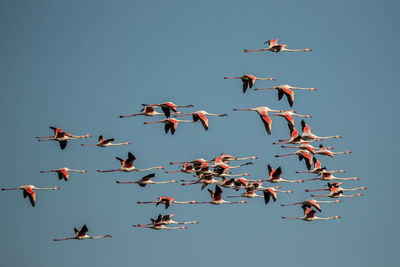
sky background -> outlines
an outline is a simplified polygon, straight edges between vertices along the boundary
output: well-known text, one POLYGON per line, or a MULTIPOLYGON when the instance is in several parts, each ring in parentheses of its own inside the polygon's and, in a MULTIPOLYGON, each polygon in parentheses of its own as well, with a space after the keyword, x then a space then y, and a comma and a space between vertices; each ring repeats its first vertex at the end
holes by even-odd
MULTIPOLYGON (((288 266, 292 265, 325 266, 376 266, 384 262, 385 266, 398 266, 399 219, 397 189, 400 183, 396 170, 398 145, 398 105, 399 91, 396 86, 399 69, 398 1, 145 1, 4 1, 0 1, 0 86, 2 95, 0 99, 2 188, 30 184, 40 187, 61 186, 60 191, 39 191, 34 209, 19 191, 0 192, 0 248, 3 266, 139 266, 228 266, 259 265, 288 266), (344 199, 342 203, 323 206, 321 217, 340 215, 343 219, 309 223, 302 221, 282 220, 281 216, 302 217, 302 208, 278 206, 310 198, 305 188, 323 188, 327 183, 318 181, 301 184, 283 184, 281 188, 295 190, 294 195, 280 194, 277 202, 265 206, 262 199, 249 199, 248 204, 239 206, 175 205, 166 210, 161 206, 137 205, 135 201, 151 201, 162 195, 173 196, 177 200, 209 201, 209 193, 198 186, 187 187, 171 184, 141 188, 136 185, 117 185, 116 180, 138 179, 148 173, 97 173, 96 169, 113 169, 120 166, 114 156, 125 157, 130 150, 137 158, 135 165, 138 169, 161 165, 170 171, 179 169, 167 163, 202 158, 211 159, 223 152, 239 156, 258 155, 253 164, 234 171, 248 171, 253 179, 266 178, 266 163, 275 167, 282 166, 284 177, 299 179, 314 176, 294 174, 306 168, 295 157, 275 159, 274 155, 289 152, 271 143, 289 136, 286 121, 274 116, 271 136, 267 135, 256 112, 233 112, 232 108, 248 108, 267 106, 273 109, 289 109, 286 99, 279 102, 275 91, 249 91, 243 95, 240 80, 223 80, 224 76, 238 76, 251 73, 259 77, 275 77, 276 81, 257 81, 255 88, 281 84, 319 88, 316 92, 297 92, 294 107, 299 114, 311 114, 313 118, 307 120, 315 134, 323 136, 341 134, 343 138, 323 142, 335 146, 335 151, 351 150, 353 154, 332 158, 318 157, 327 168, 347 170, 340 177, 360 177, 359 181, 344 182, 343 188, 368 186, 364 197, 344 199), (142 103, 159 103, 167 101, 196 107, 184 111, 206 110, 212 113, 229 113, 227 118, 210 117, 210 130, 206 133, 200 124, 181 124, 173 136, 164 134, 162 125, 142 125, 161 118, 141 117, 121 119, 117 116, 139 112, 142 103), (147 223, 159 213, 174 213, 177 221, 197 220, 201 223, 179 231, 156 231, 132 228, 132 224, 147 223), (51 135, 50 126, 57 126, 73 134, 93 134, 91 139, 71 141, 63 152, 56 142, 36 142, 35 136, 51 135), (310 53, 243 53, 243 49, 263 48, 265 41, 275 38, 290 48, 313 48, 310 53), (86 223, 91 235, 112 234, 112 239, 54 242, 53 238, 72 237, 74 228, 86 223), (56 174, 39 174, 40 170, 64 167, 89 170, 87 174, 72 174, 68 182, 59 181, 56 174), (81 147, 80 143, 94 143, 100 134, 117 142, 132 141, 130 146, 105 148, 81 147)), ((157 172, 156 180, 187 179, 191 175, 157 172)), ((224 189, 223 196, 239 194, 232 190, 224 189)), ((300 120, 296 120, 296 127, 300 129, 300 120)))

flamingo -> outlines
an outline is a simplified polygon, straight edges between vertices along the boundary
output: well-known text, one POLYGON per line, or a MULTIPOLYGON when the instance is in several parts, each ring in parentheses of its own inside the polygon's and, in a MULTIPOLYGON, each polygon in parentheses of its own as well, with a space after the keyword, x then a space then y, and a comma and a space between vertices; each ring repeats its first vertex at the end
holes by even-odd
POLYGON ((169 119, 165 119, 160 121, 150 122, 144 122, 144 124, 160 123, 164 123, 165 125, 164 130, 165 128, 165 130, 166 135, 170 129, 172 135, 174 135, 174 134, 179 122, 193 122, 195 121, 185 120, 181 120, 170 118, 169 119))
POLYGON ((207 163, 212 161, 208 161, 202 158, 199 158, 191 161, 181 162, 170 162, 170 165, 185 164, 189 163, 194 165, 195 169, 200 169, 203 163, 207 163))
POLYGON ((277 189, 281 187, 277 186, 274 186, 276 187, 271 187, 260 189, 257 190, 259 191, 263 191, 265 204, 267 205, 269 202, 271 197, 275 203, 277 199, 277 192, 286 193, 293 193, 293 191, 291 190, 286 190, 288 191, 282 190, 277 189))
POLYGON ((131 144, 130 142, 116 143, 112 143, 114 140, 114 138, 108 139, 103 138, 103 137, 101 134, 98 138, 98 143, 94 144, 81 144, 81 146, 96 146, 103 147, 114 146, 127 145, 131 144))
MULTIPOLYGON (((164 113, 160 113, 156 111, 155 110, 154 106, 145 106, 142 110, 141 108, 141 113, 134 114, 130 115, 122 115, 118 117, 123 118, 125 118, 137 116, 151 116, 160 115, 164 115, 164 113)), ((182 112, 175 112, 172 114, 182 114, 182 112)))
POLYGON ((215 205, 228 204, 242 204, 247 203, 246 201, 232 202, 226 201, 222 199, 222 195, 223 191, 218 185, 215 185, 215 191, 213 191, 209 189, 208 190, 211 196, 212 200, 207 202, 199 202, 195 201, 191 204, 211 204, 215 205))
POLYGON ((213 160, 215 164, 221 162, 228 163, 233 160, 238 160, 238 161, 250 159, 257 159, 257 156, 252 156, 240 158, 239 157, 235 157, 225 153, 221 153, 220 156, 221 157, 218 157, 213 160))
POLYGON ((269 116, 268 117, 268 112, 283 112, 279 110, 273 110, 265 106, 261 106, 261 107, 252 108, 248 109, 232 109, 235 111, 255 111, 260 115, 261 119, 264 124, 266 130, 268 134, 271 134, 272 122, 269 116))
POLYGON ((297 129, 290 123, 288 123, 288 125, 290 132, 290 139, 287 139, 279 140, 279 142, 275 142, 272 144, 301 144, 305 142, 301 137, 299 134, 297 129))
POLYGON ((47 188, 38 188, 33 185, 22 185, 16 188, 2 188, 3 191, 14 190, 23 190, 23 196, 24 198, 28 197, 31 203, 32 207, 35 207, 36 201, 36 192, 33 190, 57 190, 61 189, 59 187, 47 188))
POLYGON ((127 159, 123 159, 118 157, 115 158, 120 161, 121 164, 121 168, 112 170, 97 170, 97 172, 108 172, 121 171, 126 172, 137 171, 141 172, 146 171, 153 169, 164 169, 162 166, 152 167, 145 169, 137 169, 137 168, 133 166, 133 162, 137 159, 136 158, 131 152, 128 153, 128 157, 127 159))
POLYGON ((320 140, 334 138, 342 138, 342 136, 338 135, 332 136, 320 137, 315 135, 311 132, 311 128, 303 119, 301 122, 302 128, 302 132, 303 132, 301 136, 303 140, 307 140, 314 139, 320 140))
POLYGON ((269 78, 260 78, 253 76, 255 75, 248 74, 246 75, 234 77, 224 77, 224 79, 241 79, 243 83, 243 92, 244 94, 249 87, 252 88, 256 81, 257 80, 275 80, 275 79, 271 77, 269 78))
POLYGON ((141 178, 140 180, 136 181, 116 181, 116 183, 123 184, 128 184, 135 183, 142 187, 144 187, 149 184, 160 184, 171 183, 175 183, 178 181, 174 180, 158 182, 155 182, 150 179, 155 177, 155 173, 153 173, 148 175, 147 175, 141 178))
POLYGON ((281 167, 278 167, 276 170, 274 169, 268 164, 268 168, 269 176, 270 178, 263 180, 260 181, 266 181, 272 183, 286 182, 288 183, 299 182, 303 182, 303 180, 288 180, 280 177, 281 173, 282 175, 282 171, 281 167))
POLYGON ((268 51, 277 53, 280 52, 295 52, 302 51, 306 52, 313 51, 309 48, 301 49, 287 49, 286 46, 288 45, 281 44, 283 45, 278 44, 278 40, 280 39, 271 39, 273 40, 269 40, 264 44, 268 44, 268 48, 252 50, 246 49, 245 48, 244 52, 249 52, 268 51))
POLYGON ((200 222, 196 221, 180 222, 177 222, 171 219, 174 215, 175 214, 171 214, 163 215, 159 214, 157 219, 156 220, 152 219, 151 220, 158 223, 166 225, 175 224, 197 224, 200 222))
POLYGON ((156 104, 143 104, 141 105, 146 107, 149 106, 153 107, 156 106, 160 106, 166 117, 169 118, 172 110, 173 113, 174 111, 176 115, 178 112, 176 108, 184 108, 193 107, 193 105, 182 105, 182 106, 174 104, 175 103, 169 102, 164 102, 166 103, 156 104))
POLYGON ((200 121, 202 125, 207 132, 208 128, 208 120, 206 116, 206 115, 213 116, 222 117, 229 116, 226 114, 215 114, 209 113, 203 110, 200 110, 198 111, 182 115, 178 115, 174 117, 190 116, 191 115, 193 119, 194 122, 200 121))
POLYGON ((264 196, 260 195, 258 195, 256 194, 254 189, 252 188, 247 188, 245 193, 242 194, 237 196, 227 196, 227 198, 243 197, 248 198, 264 198, 264 196))
POLYGON ((187 229, 187 226, 186 226, 168 227, 163 224, 159 223, 155 223, 150 225, 143 224, 137 225, 133 225, 133 227, 138 228, 148 228, 156 230, 168 230, 183 229, 187 229))
POLYGON ((167 171, 164 173, 176 173, 181 172, 191 174, 189 173, 193 173, 195 172, 194 167, 190 164, 184 164, 181 170, 175 171, 167 171))
POLYGON ((88 172, 85 170, 76 170, 70 169, 66 167, 63 167, 63 168, 48 170, 50 171, 40 171, 40 173, 47 173, 56 172, 58 174, 58 178, 59 180, 64 179, 66 181, 68 181, 69 177, 69 172, 86 173, 88 172))
POLYGON ((70 140, 79 139, 83 138, 87 138, 91 136, 90 134, 79 136, 75 136, 70 134, 66 132, 63 132, 61 128, 52 127, 52 126, 49 128, 53 129, 54 133, 55 133, 54 136, 42 137, 35 137, 39 140, 37 141, 58 141, 61 149, 64 150, 66 147, 69 139, 70 140))
POLYGON ((316 174, 329 173, 343 173, 346 171, 342 170, 332 170, 328 171, 327 172, 326 167, 322 167, 322 166, 321 162, 314 157, 313 158, 314 169, 313 170, 305 171, 296 171, 296 173, 312 173, 316 174))
POLYGON ((248 165, 252 165, 253 164, 252 162, 248 162, 235 166, 229 166, 226 164, 222 162, 221 162, 210 167, 214 167, 214 172, 218 174, 218 175, 225 174, 227 173, 229 169, 233 169, 248 165))
POLYGON ((312 165, 313 157, 308 151, 309 150, 298 149, 296 152, 282 155, 275 155, 275 157, 282 157, 292 155, 298 155, 300 161, 304 159, 308 170, 310 170, 312 165))
POLYGON ((173 197, 162 196, 157 199, 157 201, 139 202, 136 203, 139 204, 148 204, 155 203, 157 207, 160 203, 161 204, 165 205, 165 209, 168 209, 169 206, 174 203, 177 204, 194 204, 198 202, 194 201, 175 201, 173 197))
POLYGON ((284 85, 280 85, 271 87, 269 88, 255 89, 253 89, 257 91, 264 90, 274 90, 274 89, 278 91, 278 100, 281 100, 284 95, 285 95, 289 103, 290 107, 294 106, 293 105, 294 99, 294 91, 292 90, 303 90, 316 91, 316 88, 309 88, 295 87, 285 84, 284 85))
POLYGON ((334 157, 334 155, 346 154, 350 154, 351 152, 352 151, 337 152, 333 152, 328 149, 332 149, 332 147, 325 147, 321 144, 320 143, 319 150, 316 151, 316 154, 322 155, 326 155, 330 157, 334 157))
POLYGON ((108 238, 110 238, 113 236, 106 234, 108 235, 96 236, 94 237, 87 235, 88 229, 86 225, 86 224, 81 228, 81 230, 76 229, 78 228, 74 228, 75 236, 67 238, 58 239, 54 239, 54 241, 61 241, 73 239, 77 240, 90 239, 108 238))
MULTIPOLYGON (((335 198, 344 197, 348 198, 360 196, 364 196, 363 195, 362 193, 359 193, 351 195, 343 195, 343 193, 344 191, 337 188, 333 186, 329 189, 330 193, 329 195, 310 195, 313 197, 326 197, 335 198)), ((353 190, 359 190, 359 188, 357 188, 353 190)), ((306 192, 310 192, 312 191, 308 191, 306 192)))
POLYGON ((322 210, 320 206, 319 203, 338 203, 342 201, 340 199, 333 201, 320 201, 313 199, 308 199, 301 202, 294 203, 290 204, 281 204, 281 206, 292 206, 300 204, 303 205, 310 205, 317 209, 320 213, 322 210))
MULTIPOLYGON (((220 182, 216 180, 215 180, 212 175, 205 175, 203 176, 197 180, 193 182, 189 183, 183 183, 182 186, 192 185, 197 184, 202 184, 201 190, 202 190, 210 184, 215 184, 220 182)), ((185 180, 180 180, 183 181, 185 180)))
POLYGON ((316 211, 312 209, 310 205, 303 205, 302 207, 304 212, 304 216, 302 217, 293 217, 295 218, 287 217, 281 217, 284 219, 297 219, 307 221, 309 222, 317 220, 324 220, 337 219, 341 218, 340 216, 336 216, 324 218, 322 218, 315 216, 316 211))
POLYGON ((349 191, 361 190, 365 190, 368 188, 364 186, 363 187, 359 187, 350 189, 344 189, 339 185, 343 183, 341 182, 336 182, 332 183, 328 183, 327 182, 328 188, 318 189, 306 189, 305 192, 310 192, 325 191, 329 191, 332 193, 334 193, 340 191, 344 192, 349 191))
MULTIPOLYGON (((303 115, 297 114, 295 110, 290 110, 286 111, 282 111, 279 113, 274 114, 271 116, 279 116, 285 118, 287 122, 293 126, 294 128, 294 121, 293 117, 295 116, 297 117, 310 118, 313 116, 309 115, 303 115)), ((302 138, 305 140, 303 137, 302 138)))
POLYGON ((358 177, 344 178, 340 178, 336 177, 330 172, 321 171, 323 172, 317 177, 312 179, 302 180, 305 181, 321 180, 324 181, 341 180, 359 180, 359 178, 358 177))
MULTIPOLYGON (((303 141, 305 142, 303 142, 296 146, 280 146, 283 148, 295 148, 307 150, 314 155, 315 154, 317 153, 318 154, 316 151, 317 151, 322 147, 318 148, 313 146, 307 142, 303 141)), ((328 149, 332 149, 334 148, 330 146, 326 148, 328 149)))

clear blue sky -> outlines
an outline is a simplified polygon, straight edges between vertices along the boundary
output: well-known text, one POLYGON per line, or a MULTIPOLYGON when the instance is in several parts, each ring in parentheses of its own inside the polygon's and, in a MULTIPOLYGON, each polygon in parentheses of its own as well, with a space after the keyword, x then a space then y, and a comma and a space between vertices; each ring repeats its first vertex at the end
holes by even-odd
MULTIPOLYGON (((3 266, 159 266, 242 266, 246 264, 284 266, 296 265, 323 266, 377 266, 384 260, 385 266, 396 266, 399 237, 398 224, 399 219, 397 189, 400 184, 397 171, 398 105, 399 91, 396 87, 399 67, 398 1, 173 1, 0 1, 0 72, 1 159, 2 177, 0 187, 12 187, 31 183, 39 187, 60 186, 61 191, 39 192, 36 208, 32 208, 19 192, 0 192, 0 247, 3 266), (346 169, 344 176, 359 176, 361 181, 344 183, 345 188, 367 185, 365 197, 345 200, 337 205, 325 205, 320 217, 340 215, 343 219, 323 222, 283 221, 280 216, 301 216, 300 207, 282 207, 278 205, 308 198, 305 188, 319 188, 326 183, 318 182, 282 186, 295 191, 293 195, 280 195, 277 203, 266 206, 259 199, 242 206, 172 206, 166 211, 176 214, 176 220, 197 220, 201 222, 184 231, 155 231, 131 228, 132 224, 144 223, 164 210, 161 206, 137 205, 136 201, 152 200, 161 195, 173 196, 178 200, 209 200, 209 195, 198 186, 161 185, 143 188, 133 185, 117 185, 115 181, 141 178, 141 173, 98 174, 95 170, 118 167, 115 156, 125 157, 128 150, 136 155, 138 169, 161 164, 168 170, 177 169, 167 163, 201 157, 210 159, 222 152, 243 156, 258 155, 254 165, 240 169, 251 173, 251 178, 266 178, 266 163, 282 167, 285 178, 306 178, 311 176, 296 176, 295 171, 305 169, 304 164, 293 158, 273 158, 286 151, 270 143, 288 136, 287 124, 280 118, 273 118, 272 136, 267 135, 256 113, 232 112, 232 108, 250 108, 264 105, 274 109, 289 109, 286 100, 277 102, 276 92, 257 92, 250 90, 243 96, 240 81, 224 80, 223 76, 236 76, 249 73, 261 77, 276 77, 276 82, 257 81, 256 88, 286 83, 302 87, 318 87, 318 92, 297 92, 294 107, 300 114, 313 114, 309 122, 314 132, 321 135, 342 134, 344 139, 324 142, 339 151, 350 149, 353 154, 330 159, 319 157, 331 169, 346 169), (119 115, 138 112, 142 103, 157 103, 165 101, 196 105, 191 111, 204 109, 212 113, 229 113, 228 118, 210 118, 210 129, 205 133, 200 125, 180 125, 174 136, 164 135, 162 125, 142 125, 153 118, 118 119, 119 115), (49 134, 51 125, 60 127, 74 134, 92 134, 94 138, 72 142, 62 152, 56 143, 38 143, 34 137, 49 134), (243 49, 262 48, 265 41, 278 38, 290 48, 312 48, 313 52, 288 54, 258 53, 243 54, 243 49), (113 239, 55 242, 51 239, 70 236, 74 226, 81 227, 86 222, 92 235, 112 233, 113 239), (81 147, 80 143, 94 142, 99 134, 121 141, 132 141, 132 146, 107 148, 81 147), (88 170, 87 174, 73 174, 68 182, 58 181, 55 174, 40 174, 39 171, 63 166, 88 170)), ((176 174, 168 175, 157 171, 158 180, 186 178, 190 176, 176 174)), ((224 196, 236 193, 225 188, 224 196)))

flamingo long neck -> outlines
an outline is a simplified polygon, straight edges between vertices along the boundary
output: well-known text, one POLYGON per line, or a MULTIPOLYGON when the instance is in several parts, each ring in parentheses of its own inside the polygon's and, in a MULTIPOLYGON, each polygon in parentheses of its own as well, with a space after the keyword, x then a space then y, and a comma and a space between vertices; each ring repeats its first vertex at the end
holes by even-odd
POLYGON ((307 49, 288 49, 284 48, 280 51, 292 52, 296 52, 303 51, 307 52, 310 51, 310 50, 306 48, 307 49))
POLYGON ((334 200, 336 201, 331 200, 333 201, 317 201, 317 203, 337 203, 341 201, 334 200))
POLYGON ((106 235, 101 235, 103 236, 99 236, 91 237, 91 236, 87 238, 91 239, 95 239, 109 237, 106 235))
POLYGON ((275 80, 275 79, 271 77, 269 78, 256 78, 256 80, 275 80))
POLYGON ((163 181, 157 182, 151 181, 152 184, 159 184, 172 183, 176 183, 176 180, 172 180, 170 181, 163 181))
POLYGON ((156 166, 158 167, 152 167, 145 169, 137 169, 135 170, 141 172, 150 170, 155 169, 161 169, 160 166, 156 166))

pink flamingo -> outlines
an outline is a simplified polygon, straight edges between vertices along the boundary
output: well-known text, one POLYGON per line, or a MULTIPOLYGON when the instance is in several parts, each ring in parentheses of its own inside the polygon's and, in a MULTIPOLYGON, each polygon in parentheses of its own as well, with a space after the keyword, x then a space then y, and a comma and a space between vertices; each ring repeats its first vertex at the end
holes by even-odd
POLYGON ((164 173, 176 173, 181 172, 191 174, 189 173, 194 173, 195 171, 194 167, 190 164, 184 164, 181 170, 177 171, 168 171, 164 173))
POLYGON ((214 172, 218 174, 218 175, 225 174, 227 173, 229 169, 233 169, 248 165, 252 165, 253 164, 252 162, 248 162, 235 166, 230 166, 222 162, 220 162, 210 167, 214 167, 214 172))
POLYGON ((301 136, 303 140, 317 139, 318 140, 334 138, 342 138, 342 136, 338 135, 332 136, 320 137, 315 135, 311 132, 311 128, 303 119, 301 122, 302 128, 302 132, 303 132, 301 136))
POLYGON ((232 109, 235 111, 256 111, 260 116, 266 130, 268 134, 271 134, 272 125, 272 121, 268 115, 268 112, 283 112, 279 110, 273 110, 265 106, 261 106, 261 107, 252 108, 248 109, 232 109))
POLYGON ((242 204, 247 203, 246 201, 232 202, 226 201, 222 199, 222 195, 223 191, 218 185, 215 185, 215 191, 213 191, 209 189, 208 190, 211 196, 212 200, 207 202, 200 202, 194 201, 193 205, 194 204, 211 204, 215 205, 228 204, 242 204))
POLYGON ((175 224, 197 224, 200 222, 196 221, 180 222, 177 222, 171 219, 174 215, 175 214, 171 214, 163 215, 159 214, 157 219, 156 220, 152 219, 151 220, 158 223, 166 225, 175 224))
MULTIPOLYGON (((121 118, 125 118, 137 116, 151 116, 160 115, 164 115, 164 113, 160 113, 156 111, 155 112, 154 106, 145 106, 141 111, 141 113, 134 114, 130 115, 124 115, 118 116, 121 118)), ((175 112, 172 114, 180 114, 183 112, 175 112)))
POLYGON ((335 193, 340 191, 344 192, 349 191, 361 190, 365 190, 368 188, 364 186, 363 187, 359 187, 350 189, 344 189, 339 185, 343 183, 341 182, 336 182, 332 183, 327 183, 328 187, 329 188, 317 189, 306 189, 305 192, 309 192, 326 191, 330 191, 331 193, 335 193))
POLYGON ((63 167, 63 168, 48 170, 50 171, 40 171, 40 173, 47 173, 56 172, 58 174, 58 178, 59 180, 64 179, 66 181, 68 181, 69 177, 69 172, 86 173, 88 172, 85 170, 76 170, 70 169, 66 167, 63 167))
POLYGON ((243 83, 243 92, 244 94, 249 87, 252 88, 255 83, 256 80, 275 80, 275 79, 271 77, 272 78, 258 78, 253 75, 249 74, 246 75, 234 77, 224 77, 224 79, 241 79, 243 83))
MULTIPOLYGON (((315 147, 310 144, 308 143, 310 142, 303 142, 296 146, 280 146, 283 148, 295 148, 307 150, 314 155, 320 148, 315 147)), ((332 149, 334 148, 330 146, 326 148, 328 149, 332 149)))
POLYGON ((264 198, 263 196, 259 195, 256 194, 254 189, 252 188, 247 188, 245 193, 242 194, 237 196, 227 196, 227 198, 243 197, 248 198, 264 198))
POLYGON ((164 102, 166 103, 156 104, 142 104, 142 106, 149 106, 153 107, 156 106, 160 106, 166 117, 169 118, 172 110, 172 112, 175 112, 175 114, 178 114, 178 112, 176 108, 184 108, 193 107, 193 105, 182 105, 182 106, 174 104, 175 103, 169 102, 164 102))
POLYGON ((61 128, 51 127, 50 127, 54 132, 55 133, 54 136, 42 137, 35 137, 39 140, 37 141, 58 141, 61 149, 65 149, 69 140, 79 139, 83 138, 87 138, 91 136, 90 134, 79 136, 75 136, 70 134, 66 132, 63 132, 61 128))
POLYGON ((229 116, 226 114, 215 114, 209 113, 203 110, 200 110, 198 111, 182 115, 178 115, 174 117, 190 116, 191 115, 193 119, 194 122, 200 121, 202 125, 207 132, 208 128, 208 120, 206 116, 206 115, 213 116, 222 117, 229 116))
POLYGON ((282 190, 277 189, 281 187, 278 186, 274 186, 276 187, 270 187, 257 190, 259 191, 263 191, 265 204, 267 205, 269 202, 271 197, 275 203, 277 199, 277 192, 286 193, 293 193, 293 191, 291 190, 286 190, 288 191, 282 190))
POLYGON ((333 201, 318 201, 314 199, 308 199, 301 202, 294 203, 290 204, 281 204, 281 206, 292 206, 300 204, 303 205, 310 205, 317 209, 320 213, 322 210, 320 206, 319 203, 337 203, 342 201, 340 199, 333 201))
POLYGON ((94 146, 105 147, 114 146, 127 145, 131 144, 130 142, 116 143, 112 143, 114 140, 114 138, 108 139, 103 138, 103 137, 101 134, 98 138, 98 143, 94 144, 81 144, 81 146, 94 146))
POLYGON ((362 193, 359 193, 351 195, 343 195, 343 191, 341 190, 337 190, 336 188, 332 187, 330 190, 330 194, 328 195, 310 195, 313 197, 326 197, 335 198, 344 197, 348 198, 360 196, 364 196, 363 195, 362 193))
POLYGON ((126 160, 118 157, 115 158, 120 161, 121 165, 121 168, 112 170, 96 170, 99 172, 108 172, 121 171, 126 172, 137 171, 144 172, 142 171, 147 171, 153 169, 164 169, 162 166, 152 167, 145 169, 137 169, 137 168, 133 166, 133 162, 137 159, 136 158, 131 152, 128 153, 128 157, 126 160))
POLYGON ((330 157, 334 157, 335 155, 346 154, 350 154, 351 152, 352 151, 337 152, 333 152, 328 149, 333 149, 333 147, 325 147, 321 144, 320 143, 319 150, 316 151, 316 154, 322 155, 326 155, 330 157))
POLYGON ((293 155, 298 155, 300 161, 304 159, 308 170, 310 170, 312 165, 313 157, 308 151, 309 150, 298 149, 296 152, 282 155, 275 155, 275 157, 281 157, 293 155))
POLYGON ((253 89, 257 91, 262 90, 274 90, 274 89, 278 91, 278 100, 281 100, 284 95, 285 95, 289 103, 290 107, 292 107, 294 102, 294 94, 293 90, 303 90, 316 91, 316 88, 309 88, 295 87, 285 84, 286 85, 282 85, 274 86, 269 88, 255 89, 253 89))
POLYGON ((181 162, 170 162, 170 165, 185 164, 189 164, 189 163, 194 165, 195 169, 197 169, 201 168, 201 167, 203 163, 208 163, 212 161, 208 161, 202 158, 199 158, 191 161, 181 162))
POLYGON ((165 125, 164 129, 166 134, 169 132, 170 129, 172 135, 174 135, 175 132, 177 128, 179 122, 192 122, 194 121, 186 120, 179 120, 171 118, 167 119, 165 119, 160 121, 150 122, 144 122, 144 124, 160 123, 164 123, 165 125))
MULTIPOLYGON (((208 185, 213 184, 219 183, 219 181, 215 180, 212 175, 205 175, 203 176, 197 180, 190 183, 183 183, 182 186, 185 186, 197 184, 202 184, 201 190, 202 190, 208 186, 208 185)), ((184 181, 186 180, 182 180, 180 181, 184 181)))
POLYGON ((312 173, 316 174, 329 173, 343 173, 346 171, 342 170, 332 170, 328 171, 327 172, 326 167, 322 167, 322 166, 321 162, 314 157, 313 158, 314 169, 313 170, 305 171, 296 171, 296 173, 312 173))
POLYGON ((167 208, 172 204, 195 204, 198 202, 194 201, 175 201, 173 197, 162 196, 157 199, 157 201, 139 202, 136 203, 139 204, 148 204, 155 203, 157 207, 160 203, 161 204, 165 205, 165 209, 169 209, 167 208))
POLYGON ((110 238, 113 236, 106 234, 108 235, 96 236, 94 237, 87 235, 88 229, 85 223, 81 229, 81 230, 74 228, 75 236, 67 238, 58 239, 54 239, 54 241, 61 241, 73 239, 77 240, 90 239, 108 238, 110 238))
POLYGON ((359 178, 358 177, 344 178, 339 178, 334 176, 331 172, 327 172, 323 171, 324 172, 321 172, 320 176, 316 177, 316 178, 304 180, 305 181, 321 180, 324 181, 341 180, 359 180, 359 178))
POLYGON ((16 188, 2 188, 3 191, 14 190, 23 190, 23 196, 24 198, 28 197, 31 203, 32 207, 35 207, 36 201, 36 192, 33 190, 57 190, 61 189, 59 187, 47 188, 38 188, 33 185, 23 185, 16 188))
POLYGON ((175 183, 178 181, 174 180, 167 181, 155 182, 150 179, 155 177, 155 173, 153 173, 148 175, 147 175, 143 177, 139 180, 137 181, 116 181, 116 183, 123 184, 130 184, 134 183, 140 185, 138 186, 144 187, 149 184, 160 184, 171 183, 175 183))
POLYGON ((340 216, 336 216, 324 218, 322 218, 315 216, 316 211, 312 209, 309 205, 303 205, 302 207, 304 212, 304 216, 302 217, 296 217, 292 218, 288 217, 281 217, 284 219, 297 219, 307 221, 309 222, 317 220, 324 220, 337 219, 341 218, 340 216))
POLYGON ((301 49, 287 49, 286 46, 288 45, 282 44, 283 45, 278 44, 278 40, 280 39, 271 39, 273 40, 269 40, 264 44, 268 44, 268 48, 252 50, 246 49, 245 48, 244 52, 249 52, 268 51, 277 53, 280 52, 293 52, 304 51, 304 52, 313 51, 309 48, 301 49))
POLYGON ((292 127, 294 127, 294 121, 293 117, 295 116, 297 117, 310 118, 313 116, 309 115, 303 115, 297 114, 295 110, 289 110, 287 111, 282 111, 279 113, 274 114, 271 116, 279 116, 285 118, 288 123, 291 124, 292 127))
POLYGON ((305 142, 301 137, 299 134, 298 130, 295 128, 294 127, 292 124, 288 123, 288 125, 290 132, 290 139, 283 139, 278 141, 280 142, 275 142, 272 144, 301 144, 305 142))
POLYGON ((274 169, 268 164, 268 168, 269 176, 270 178, 263 180, 259 180, 262 181, 266 181, 272 183, 286 182, 288 183, 299 182, 303 182, 303 180, 288 180, 280 177, 282 173, 282 171, 281 167, 278 167, 276 170, 274 169))
POLYGON ((159 223, 155 223, 150 225, 143 224, 137 225, 133 225, 133 227, 138 228, 148 228, 156 230, 168 230, 183 229, 187 229, 187 226, 186 226, 168 227, 163 224, 159 223))
POLYGON ((238 161, 250 159, 257 159, 257 156, 241 157, 243 158, 235 157, 225 153, 221 153, 220 156, 212 160, 216 164, 221 162, 226 163, 228 163, 233 160, 238 160, 238 161))

